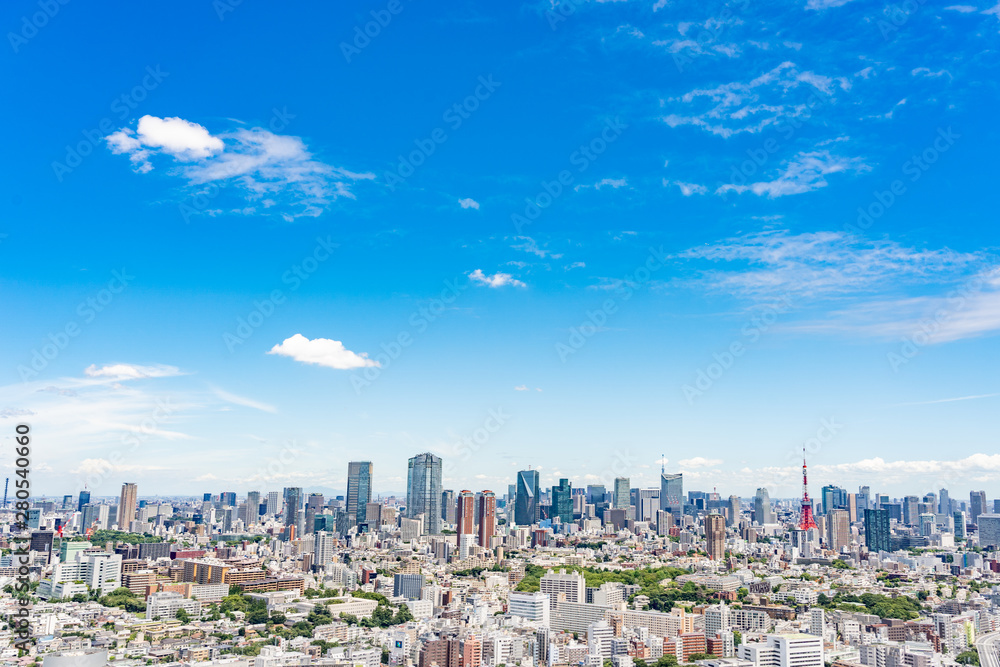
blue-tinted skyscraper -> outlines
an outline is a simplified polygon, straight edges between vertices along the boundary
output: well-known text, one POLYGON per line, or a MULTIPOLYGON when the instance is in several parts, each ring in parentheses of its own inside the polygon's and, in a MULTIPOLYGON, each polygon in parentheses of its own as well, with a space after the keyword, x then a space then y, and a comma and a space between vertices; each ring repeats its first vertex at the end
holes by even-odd
POLYGON ((670 474, 663 472, 661 474, 661 485, 660 498, 661 510, 669 511, 677 522, 683 513, 684 496, 683 493, 683 474, 670 474))
POLYGON ((90 504, 91 493, 88 490, 83 490, 79 492, 79 497, 77 511, 82 513, 84 505, 90 504))
POLYGON ((515 511, 515 524, 520 525, 531 525, 538 522, 540 514, 539 497, 539 475, 537 470, 527 470, 518 472, 515 511))
POLYGON ((408 463, 406 516, 413 519, 422 514, 424 523, 424 533, 433 535, 440 534, 442 525, 441 513, 442 489, 442 459, 430 453, 423 453, 411 458, 408 463))
POLYGON ((371 502, 372 494, 372 483, 373 463, 366 461, 359 462, 349 462, 349 468, 347 486, 346 511, 357 525, 366 521, 366 509, 367 503, 371 502))
POLYGON ((891 551, 890 528, 889 514, 888 510, 882 509, 866 509, 864 518, 865 528, 865 542, 870 552, 887 551, 891 551))
POLYGON ((572 523, 574 515, 573 509, 572 488, 568 479, 560 479, 559 485, 552 487, 551 492, 552 496, 551 501, 553 518, 558 516, 563 524, 572 523))

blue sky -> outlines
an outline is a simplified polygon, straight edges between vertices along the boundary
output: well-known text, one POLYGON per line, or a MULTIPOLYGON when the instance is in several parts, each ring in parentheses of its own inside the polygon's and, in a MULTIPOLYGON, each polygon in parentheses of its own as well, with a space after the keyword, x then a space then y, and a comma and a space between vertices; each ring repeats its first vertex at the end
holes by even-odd
POLYGON ((408 456, 430 449, 448 460, 445 487, 504 490, 528 464, 541 469, 543 486, 568 476, 577 486, 629 475, 635 485, 655 484, 660 464, 686 475, 686 488, 746 495, 767 484, 773 498, 798 494, 798 450, 809 447, 814 495, 828 481, 898 495, 948 487, 957 498, 976 487, 1000 497, 1000 455, 995 453, 1000 302, 995 205, 998 8, 987 3, 899 5, 852 0, 715 4, 635 1, 535 4, 375 2, 286 7, 220 2, 148 3, 130 10, 55 3, 5 3, 2 82, 11 99, 0 111, 9 132, 0 203, 0 284, 4 306, 0 428, 27 419, 35 429, 35 489, 40 493, 116 494, 121 481, 138 481, 141 495, 280 488, 343 489, 348 460, 374 460, 376 491, 402 491, 408 456))

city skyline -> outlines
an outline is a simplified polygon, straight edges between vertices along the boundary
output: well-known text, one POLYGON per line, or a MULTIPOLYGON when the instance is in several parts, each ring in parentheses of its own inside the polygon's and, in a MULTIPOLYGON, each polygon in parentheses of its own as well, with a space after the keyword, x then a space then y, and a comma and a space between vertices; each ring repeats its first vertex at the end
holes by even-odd
MULTIPOLYGON (((401 491, 407 482, 398 462, 422 450, 443 457, 448 485, 500 488, 530 464, 547 486, 562 477, 655 484, 661 451, 690 484, 748 494, 768 483, 775 497, 796 495, 796 452, 806 443, 816 485, 882 483, 891 493, 968 482, 1000 495, 1000 457, 995 447, 1000 282, 991 191, 996 129, 981 110, 994 107, 993 70, 985 56, 995 38, 996 15, 964 4, 916 13, 886 32, 861 2, 807 2, 787 7, 749 3, 724 18, 702 4, 587 3, 554 23, 541 6, 410 7, 364 49, 346 48, 369 15, 338 6, 315 6, 310 20, 245 3, 221 19, 209 5, 197 18, 141 6, 127 20, 164 27, 140 40, 109 7, 58 16, 7 52, 10 89, 36 91, 0 114, 14 132, 0 211, 0 287, 17 324, 0 330, 0 425, 28 421, 39 435, 36 489, 53 495, 84 486, 106 495, 127 478, 152 491, 198 493, 206 482, 248 490, 261 478, 306 488, 327 487, 349 460, 372 460, 374 490, 401 491), (255 52, 242 36, 275 31, 275 58, 255 52)), ((10 27, 33 13, 11 6, 10 27)))

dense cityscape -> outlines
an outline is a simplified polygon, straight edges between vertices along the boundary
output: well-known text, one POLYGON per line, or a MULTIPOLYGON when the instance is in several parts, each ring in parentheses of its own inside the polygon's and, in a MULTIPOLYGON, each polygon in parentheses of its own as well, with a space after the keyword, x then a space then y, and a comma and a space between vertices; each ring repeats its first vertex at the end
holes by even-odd
POLYGON ((667 667, 692 664, 708 667, 936 667, 998 664, 1000 625, 1000 498, 990 504, 982 490, 954 499, 948 489, 894 499, 864 485, 855 492, 828 484, 811 500, 804 461, 802 499, 771 499, 765 487, 750 498, 684 489, 684 475, 661 472, 659 488, 633 488, 626 477, 578 488, 567 478, 548 489, 540 488, 538 470, 522 470, 503 491, 442 489, 443 458, 425 452, 408 460, 406 497, 380 497, 372 491, 373 463, 359 460, 348 465, 345 494, 331 498, 297 489, 205 493, 202 498, 143 498, 135 483, 123 483, 119 498, 94 497, 86 490, 54 500, 34 499, 14 516, 14 503, 5 501, 2 567, 5 664, 84 665, 299 665, 423 667, 667 667), (21 627, 16 620, 19 608, 31 610, 21 627))

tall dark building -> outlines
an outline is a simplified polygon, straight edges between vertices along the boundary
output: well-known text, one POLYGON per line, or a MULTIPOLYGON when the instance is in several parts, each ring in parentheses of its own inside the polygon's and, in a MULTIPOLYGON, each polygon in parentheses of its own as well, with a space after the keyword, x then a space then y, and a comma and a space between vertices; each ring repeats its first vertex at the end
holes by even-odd
POLYGON ((539 495, 539 473, 535 470, 527 470, 518 472, 515 509, 515 524, 520 525, 531 525, 538 522, 540 516, 539 495))
POLYGON ((293 535, 297 537, 301 535, 303 519, 302 514, 302 491, 301 487, 286 487, 283 491, 285 511, 284 521, 285 525, 285 539, 291 540, 293 535))
POLYGON ((489 548, 491 539, 494 535, 496 527, 496 495, 490 490, 484 490, 478 498, 477 518, 478 528, 478 543, 480 547, 489 548))
POLYGON ((889 511, 884 509, 866 509, 864 513, 865 533, 865 542, 869 552, 887 551, 891 551, 890 540, 891 534, 890 530, 889 511))
POLYGON ((220 495, 220 507, 232 507, 236 506, 236 492, 221 492, 220 495))
POLYGON ((373 463, 366 461, 349 462, 346 505, 348 515, 358 524, 365 522, 366 518, 365 514, 367 505, 372 499, 372 485, 373 463))
POLYGON ((84 506, 90 503, 91 494, 88 490, 83 490, 79 492, 79 497, 77 509, 78 512, 82 512, 84 506))
POLYGON ((574 515, 573 510, 572 488, 568 479, 560 479, 559 485, 551 487, 552 517, 554 518, 558 516, 561 522, 565 524, 573 522, 574 515))
POLYGON ((304 521, 303 534, 312 534, 315 530, 315 518, 317 514, 322 512, 325 502, 323 494, 319 493, 311 493, 307 499, 304 515, 304 521))
POLYGON ((408 462, 406 517, 413 518, 423 514, 424 533, 432 535, 440 534, 442 525, 441 512, 442 490, 442 459, 428 452, 410 458, 408 462))

